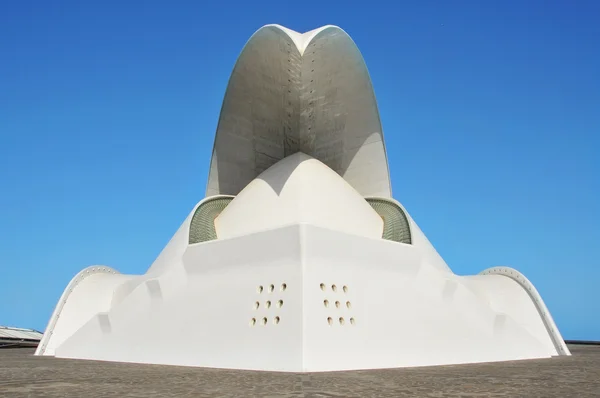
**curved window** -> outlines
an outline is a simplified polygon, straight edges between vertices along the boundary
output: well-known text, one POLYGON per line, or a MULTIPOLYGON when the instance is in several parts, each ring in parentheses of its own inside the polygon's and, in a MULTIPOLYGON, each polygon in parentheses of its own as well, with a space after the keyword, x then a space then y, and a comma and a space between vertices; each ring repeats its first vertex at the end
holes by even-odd
POLYGON ((382 238, 388 240, 409 244, 412 244, 409 222, 407 217, 402 209, 396 203, 382 199, 368 198, 367 201, 378 214, 380 215, 384 222, 384 226, 382 238))
POLYGON ((217 197, 213 199, 208 199, 197 208, 191 220, 189 235, 189 244, 198 243, 217 239, 217 236, 214 222, 216 218, 234 198, 232 197, 217 197))

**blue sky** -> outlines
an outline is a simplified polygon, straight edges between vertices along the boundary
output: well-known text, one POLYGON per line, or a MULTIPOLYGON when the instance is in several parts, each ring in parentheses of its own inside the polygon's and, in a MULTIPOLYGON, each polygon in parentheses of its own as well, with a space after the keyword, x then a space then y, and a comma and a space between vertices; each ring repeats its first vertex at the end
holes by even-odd
POLYGON ((144 273, 197 201, 203 198, 212 144, 225 88, 236 58, 250 35, 263 24, 279 23, 297 31, 307 31, 326 24, 340 25, 352 36, 364 55, 372 77, 386 137, 394 192, 455 272, 469 275, 495 265, 510 265, 522 271, 538 288, 566 339, 600 339, 600 230, 600 47, 600 3, 592 1, 444 1, 362 2, 306 1, 238 2, 154 1, 102 2, 25 0, 0 4, 0 324, 43 329, 61 293, 73 275, 90 264, 106 264, 124 273, 144 273))

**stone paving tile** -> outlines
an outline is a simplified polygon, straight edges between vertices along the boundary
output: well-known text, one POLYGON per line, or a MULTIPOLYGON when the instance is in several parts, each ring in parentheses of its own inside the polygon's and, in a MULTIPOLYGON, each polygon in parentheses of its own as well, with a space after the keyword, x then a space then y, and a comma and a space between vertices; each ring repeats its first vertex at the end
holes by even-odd
POLYGON ((600 346, 579 346, 571 345, 573 356, 548 359, 484 364, 303 374, 244 371, 70 360, 45 357, 34 357, 31 349, 0 349, 0 397, 174 397, 397 397, 600 397, 600 346))

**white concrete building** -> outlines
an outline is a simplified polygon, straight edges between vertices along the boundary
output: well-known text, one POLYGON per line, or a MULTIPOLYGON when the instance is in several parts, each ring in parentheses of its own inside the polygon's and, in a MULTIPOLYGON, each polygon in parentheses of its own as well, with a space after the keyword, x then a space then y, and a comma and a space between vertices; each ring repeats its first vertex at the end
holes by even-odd
POLYGON ((70 358, 192 366, 302 372, 453 364, 549 357, 570 354, 538 292, 522 274, 512 268, 494 267, 474 276, 455 276, 401 204, 392 198, 385 146, 375 98, 366 66, 355 44, 343 30, 329 25, 302 35, 277 25, 266 26, 257 31, 245 46, 235 66, 225 96, 215 140, 206 197, 197 204, 144 276, 122 275, 107 266, 93 266, 81 271, 69 284, 54 311, 36 354, 70 358))

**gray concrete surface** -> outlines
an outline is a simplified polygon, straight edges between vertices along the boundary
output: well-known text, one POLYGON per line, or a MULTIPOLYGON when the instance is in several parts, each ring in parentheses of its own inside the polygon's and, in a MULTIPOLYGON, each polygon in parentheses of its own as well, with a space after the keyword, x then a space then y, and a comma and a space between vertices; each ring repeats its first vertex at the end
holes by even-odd
POLYGON ((236 195, 262 172, 285 157, 300 151, 321 161, 339 174, 363 196, 391 196, 389 173, 381 123, 373 88, 364 59, 351 38, 338 28, 328 28, 316 35, 302 56, 290 37, 279 28, 268 26, 257 31, 243 49, 236 63, 226 90, 218 124, 208 180, 206 196, 219 194, 236 195))
POLYGON ((600 397, 600 346, 570 346, 573 356, 539 360, 421 368, 302 374, 225 370, 71 360, 32 356, 33 350, 26 348, 0 350, 0 397, 250 397, 516 397, 600 397))

